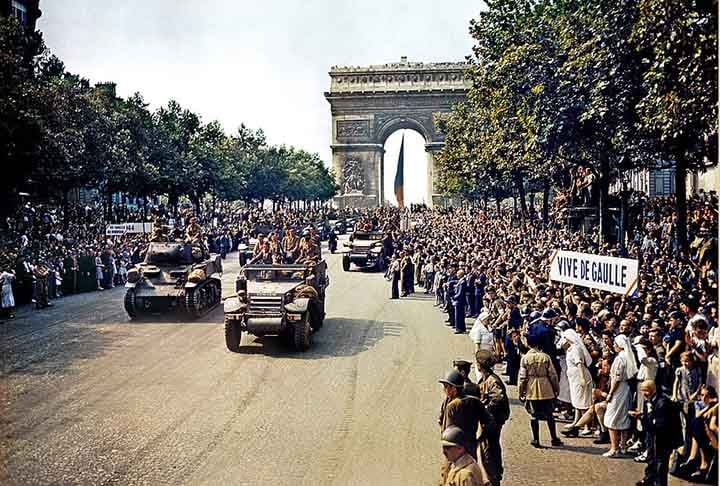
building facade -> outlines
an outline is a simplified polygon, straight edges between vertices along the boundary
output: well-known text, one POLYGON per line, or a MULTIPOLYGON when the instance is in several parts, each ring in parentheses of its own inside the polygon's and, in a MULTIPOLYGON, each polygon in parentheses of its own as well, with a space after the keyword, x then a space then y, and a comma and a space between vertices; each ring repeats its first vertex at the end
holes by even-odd
POLYGON ((36 28, 37 19, 41 16, 41 11, 39 8, 39 0, 0 0, 0 15, 6 17, 10 16, 16 18, 21 24, 26 26, 29 30, 35 30, 36 28))

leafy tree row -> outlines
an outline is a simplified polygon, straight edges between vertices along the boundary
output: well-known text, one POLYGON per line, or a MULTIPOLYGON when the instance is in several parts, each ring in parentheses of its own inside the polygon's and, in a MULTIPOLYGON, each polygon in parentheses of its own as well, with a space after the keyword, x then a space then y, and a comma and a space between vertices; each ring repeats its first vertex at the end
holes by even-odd
POLYGON ((446 135, 446 146, 438 158, 444 191, 469 198, 504 196, 508 187, 512 187, 524 206, 527 185, 545 188, 545 215, 549 190, 562 184, 570 167, 589 167, 597 177, 602 235, 607 233, 608 186, 628 170, 657 167, 658 161, 669 161, 675 165, 678 212, 678 243, 686 248, 685 181, 689 170, 702 170, 717 164, 718 75, 717 32, 717 2, 703 0, 487 0, 487 9, 471 22, 470 32, 475 41, 468 74, 472 83, 466 102, 457 106, 452 113, 436 120, 446 135))
POLYGON ((0 149, 3 161, 3 176, 0 180, 0 213, 10 214, 18 203, 18 194, 25 192, 64 201, 69 191, 76 188, 96 188, 105 198, 110 210, 113 193, 121 192, 140 197, 165 194, 172 204, 185 196, 198 206, 201 199, 210 194, 221 199, 259 202, 268 199, 281 203, 295 201, 324 201, 330 199, 337 189, 332 175, 317 155, 290 147, 269 145, 262 130, 252 130, 243 125, 233 134, 227 135, 218 122, 203 123, 200 116, 172 101, 152 112, 139 92, 125 99, 117 97, 113 83, 91 85, 87 80, 67 72, 62 62, 48 52, 39 33, 25 31, 14 19, 4 18, 0 20, 0 149))

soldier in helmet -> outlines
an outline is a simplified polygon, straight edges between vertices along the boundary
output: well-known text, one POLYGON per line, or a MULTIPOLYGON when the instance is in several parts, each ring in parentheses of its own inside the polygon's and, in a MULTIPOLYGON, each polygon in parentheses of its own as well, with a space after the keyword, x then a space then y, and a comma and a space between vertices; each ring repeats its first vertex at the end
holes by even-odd
POLYGON ((442 404, 439 420, 441 431, 452 425, 460 427, 465 435, 465 449, 472 456, 476 458, 478 442, 478 431, 479 425, 482 431, 479 438, 484 441, 484 435, 496 429, 493 418, 478 397, 466 395, 464 391, 465 385, 465 379, 457 370, 451 370, 444 379, 438 381, 443 385, 446 396, 442 404))
POLYGON ((316 242, 312 238, 311 234, 309 230, 304 230, 302 234, 302 238, 299 244, 300 257, 295 261, 298 263, 318 262, 320 258, 320 249, 316 242))
POLYGON ((447 462, 442 472, 441 486, 485 486, 490 484, 486 473, 482 466, 475 461, 465 448, 467 438, 462 429, 456 426, 450 426, 442 432, 441 441, 443 454, 446 458, 447 462))

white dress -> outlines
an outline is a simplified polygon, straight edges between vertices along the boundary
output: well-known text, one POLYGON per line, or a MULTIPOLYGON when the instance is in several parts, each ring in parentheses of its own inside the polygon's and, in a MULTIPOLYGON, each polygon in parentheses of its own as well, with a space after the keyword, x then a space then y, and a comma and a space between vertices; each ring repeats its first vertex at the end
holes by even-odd
POLYGON ((582 370, 577 366, 581 363, 584 368, 585 364, 581 355, 576 345, 572 345, 567 351, 566 357, 567 371, 567 376, 569 385, 571 401, 574 408, 582 410, 586 410, 592 406, 593 400, 592 394, 593 384, 591 379, 586 385, 583 381, 589 376, 589 372, 584 376, 582 370))
POLYGON ((568 380, 567 369, 567 365, 564 359, 559 360, 560 365, 559 386, 558 400, 567 403, 571 403, 570 385, 568 380))
POLYGON ((2 294, 1 305, 2 308, 11 308, 15 306, 14 297, 12 287, 12 281, 16 278, 13 274, 3 271, 0 275, 0 281, 2 281, 2 285, 1 294, 2 294))
POLYGON ((628 413, 629 411, 631 394, 626 375, 626 359, 624 353, 620 353, 615 357, 610 371, 611 385, 616 382, 620 383, 608 404, 604 418, 604 424, 606 428, 617 430, 628 430, 631 426, 631 421, 628 413))

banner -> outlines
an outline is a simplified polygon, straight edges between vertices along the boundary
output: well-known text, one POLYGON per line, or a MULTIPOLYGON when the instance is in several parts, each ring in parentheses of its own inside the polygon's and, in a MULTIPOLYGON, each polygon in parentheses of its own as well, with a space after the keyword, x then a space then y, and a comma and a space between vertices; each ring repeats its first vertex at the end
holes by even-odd
POLYGON ((152 232, 153 226, 152 222, 144 222, 139 223, 129 223, 111 224, 106 227, 106 236, 121 236, 129 233, 133 234, 138 233, 148 233, 152 232))
POLYGON ((550 280, 603 290, 628 296, 636 289, 638 282, 638 260, 566 251, 562 250, 557 250, 551 259, 550 280))
POLYGON ((106 227, 105 235, 110 236, 121 236, 127 233, 126 224, 111 224, 106 227))

